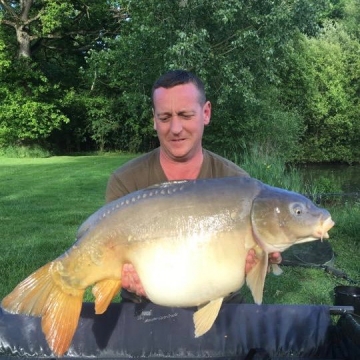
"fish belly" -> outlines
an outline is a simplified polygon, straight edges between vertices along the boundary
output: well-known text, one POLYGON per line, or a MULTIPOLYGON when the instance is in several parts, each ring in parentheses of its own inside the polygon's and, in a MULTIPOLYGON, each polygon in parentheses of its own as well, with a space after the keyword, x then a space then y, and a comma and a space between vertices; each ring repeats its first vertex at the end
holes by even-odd
POLYGON ((226 295, 242 287, 245 277, 245 261, 246 253, 245 248, 239 240, 239 233, 202 236, 197 235, 183 239, 166 238, 156 241, 149 241, 138 246, 133 249, 131 259, 141 280, 148 298, 153 302, 160 305, 182 307, 199 305, 226 295))

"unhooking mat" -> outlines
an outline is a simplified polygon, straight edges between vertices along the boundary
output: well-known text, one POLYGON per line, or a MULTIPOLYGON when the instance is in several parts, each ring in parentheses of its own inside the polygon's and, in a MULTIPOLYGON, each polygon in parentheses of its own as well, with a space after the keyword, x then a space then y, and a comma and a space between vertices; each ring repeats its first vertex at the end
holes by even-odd
POLYGON ((283 260, 281 265, 302 266, 308 267, 312 267, 333 266, 334 260, 334 255, 333 250, 329 241, 327 239, 322 241, 314 241, 301 244, 296 244, 292 246, 288 249, 283 252, 282 255, 283 260))
MULTIPOLYGON (((332 324, 328 306, 302 305, 269 305, 241 304, 224 304, 215 323, 209 332, 198 338, 194 338, 194 328, 192 316, 195 309, 169 308, 150 304, 117 303, 111 305, 103 315, 94 315, 94 304, 84 303, 78 327, 71 346, 63 358, 82 359, 92 357, 103 359, 124 359, 137 358, 158 359, 162 358, 173 359, 231 359, 235 360, 304 359, 342 359, 351 360, 360 359, 356 344, 350 343, 353 354, 347 354, 347 347, 341 337, 343 332, 332 324)), ((39 318, 10 314, 0 310, 0 360, 12 360, 18 356, 36 359, 54 358, 43 336, 39 318)))

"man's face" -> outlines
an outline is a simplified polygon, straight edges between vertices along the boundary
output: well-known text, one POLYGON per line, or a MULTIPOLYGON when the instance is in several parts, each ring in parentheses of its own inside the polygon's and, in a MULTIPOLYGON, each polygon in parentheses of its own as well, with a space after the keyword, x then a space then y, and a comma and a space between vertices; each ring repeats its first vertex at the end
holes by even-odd
POLYGON ((154 128, 157 132, 161 147, 165 155, 171 159, 177 161, 185 161, 189 159, 201 149, 202 139, 205 124, 209 124, 211 115, 211 104, 207 101, 203 106, 199 101, 199 91, 193 83, 179 85, 169 89, 163 88, 159 88, 154 91, 153 98, 154 107, 153 111, 154 117, 154 128))

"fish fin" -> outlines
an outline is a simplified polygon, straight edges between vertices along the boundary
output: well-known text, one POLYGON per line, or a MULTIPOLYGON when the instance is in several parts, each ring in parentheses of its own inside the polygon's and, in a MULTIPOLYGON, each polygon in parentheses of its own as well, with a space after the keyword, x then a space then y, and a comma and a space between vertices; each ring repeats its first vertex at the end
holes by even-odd
POLYGON ((256 263, 246 277, 246 282, 252 293, 252 295, 256 304, 261 304, 262 302, 264 285, 267 272, 268 268, 268 254, 264 252, 259 258, 258 262, 256 263))
POLYGON ((206 333, 212 326, 216 319, 220 310, 224 298, 220 298, 211 301, 205 305, 200 308, 194 313, 193 317, 195 328, 195 337, 199 337, 206 333))
POLYGON ((104 313, 108 307, 110 303, 115 296, 121 289, 121 280, 107 279, 109 280, 103 280, 96 283, 92 289, 92 292, 95 297, 95 313, 100 314, 104 313))
POLYGON ((13 313, 42 317, 42 329, 51 350, 58 356, 63 355, 70 345, 72 338, 77 326, 82 305, 82 301, 84 290, 81 290, 63 286, 60 281, 55 277, 58 275, 51 272, 55 262, 51 262, 37 270, 27 278, 17 285, 15 289, 2 300, 1 306, 7 311, 13 313))
POLYGON ((273 274, 277 276, 281 275, 283 272, 283 271, 280 266, 276 264, 273 264, 271 265, 273 274))
POLYGON ((11 313, 37 316, 41 316, 45 314, 47 307, 48 296, 50 292, 55 284, 52 284, 51 276, 49 270, 51 264, 47 264, 36 271, 29 276, 17 285, 13 291, 3 298, 1 304, 2 308, 11 313))
POLYGON ((57 356, 62 356, 69 348, 77 327, 82 305, 82 297, 70 295, 62 292, 58 294, 52 294, 51 296, 57 296, 57 301, 50 304, 46 313, 42 318, 42 328, 49 346, 57 356))

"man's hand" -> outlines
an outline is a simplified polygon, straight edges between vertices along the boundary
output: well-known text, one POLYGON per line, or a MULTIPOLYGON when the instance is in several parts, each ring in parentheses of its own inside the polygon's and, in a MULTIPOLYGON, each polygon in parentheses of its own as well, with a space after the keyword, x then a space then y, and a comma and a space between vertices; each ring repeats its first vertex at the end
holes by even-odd
POLYGON ((126 264, 123 266, 121 278, 123 288, 129 291, 137 294, 137 295, 146 297, 146 294, 139 277, 132 264, 126 264))
MULTIPOLYGON (((256 257, 256 253, 254 249, 250 249, 248 252, 246 260, 245 269, 245 273, 248 274, 258 261, 258 258, 256 257)), ((269 253, 269 264, 277 264, 281 263, 282 259, 281 255, 279 252, 269 253)))
MULTIPOLYGON (((122 283, 122 287, 131 292, 133 292, 140 296, 146 297, 146 294, 139 277, 132 264, 124 264, 121 277, 122 283)), ((245 267, 245 273, 248 274, 258 261, 255 251, 256 250, 250 249, 247 255, 245 267)), ((277 264, 281 263, 282 259, 281 255, 278 251, 273 253, 269 254, 269 264, 277 264)))
POLYGON ((269 263, 272 264, 280 264, 282 261, 282 257, 280 252, 273 252, 275 253, 270 253, 269 256, 269 263))

